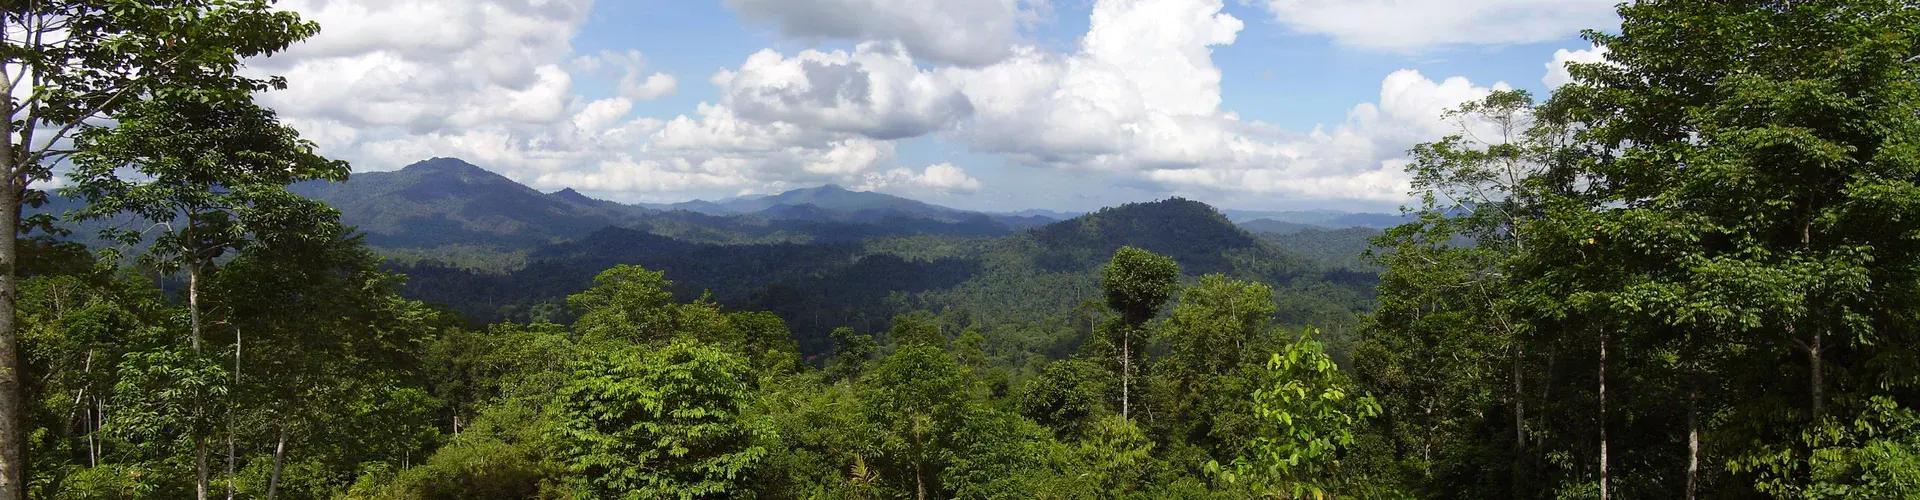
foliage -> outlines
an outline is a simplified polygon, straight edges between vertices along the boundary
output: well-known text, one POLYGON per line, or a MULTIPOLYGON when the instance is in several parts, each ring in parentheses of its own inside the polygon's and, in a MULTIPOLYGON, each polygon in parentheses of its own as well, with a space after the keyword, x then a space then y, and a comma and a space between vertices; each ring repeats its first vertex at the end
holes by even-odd
POLYGON ((408 275, 407 296, 448 305, 473 321, 570 322, 572 315, 552 313, 563 297, 590 286, 596 274, 617 265, 639 265, 672 276, 674 298, 684 301, 707 295, 717 304, 739 310, 772 312, 787 323, 803 356, 817 361, 832 350, 830 332, 843 326, 868 335, 887 331, 894 317, 920 310, 932 311, 963 331, 970 327, 992 340, 996 332, 1009 333, 1009 341, 1034 347, 1005 350, 997 355, 1024 359, 1026 353, 1038 349, 1054 359, 1076 351, 1087 335, 1068 332, 1061 313, 1088 300, 1103 301, 1098 271, 1122 245, 1170 255, 1190 273, 1218 272, 1274 286, 1282 322, 1294 328, 1314 323, 1329 332, 1329 343, 1341 348, 1357 324, 1353 314, 1367 308, 1374 282, 1370 272, 1345 270, 1266 244, 1236 228, 1208 206, 1179 199, 1134 204, 1000 238, 961 238, 931 234, 881 237, 852 242, 845 239, 813 240, 806 244, 708 244, 650 233, 648 229, 604 228, 578 240, 539 247, 528 252, 525 265, 509 273, 464 269, 469 264, 411 260, 392 269, 408 275))
MULTIPOLYGON (((125 118, 81 133, 75 214, 187 224, 131 270, 55 238, 61 227, 18 246, 17 316, 35 498, 183 498, 198 485, 231 487, 233 497, 317 498, 1402 498, 1911 498, 1920 488, 1920 341, 1913 326, 1920 273, 1920 187, 1920 8, 1895 0, 1628 3, 1619 33, 1588 33, 1609 59, 1572 67, 1573 82, 1542 103, 1524 91, 1493 91, 1444 115, 1460 131, 1411 150, 1416 206, 1372 241, 1371 267, 1347 262, 1365 231, 1248 235, 1207 205, 1180 199, 1131 204, 1003 236, 1000 219, 939 215, 913 221, 799 205, 777 207, 785 221, 644 210, 563 193, 536 193, 456 160, 436 159, 392 177, 396 193, 500 193, 502 209, 551 209, 555 227, 529 228, 511 214, 427 201, 394 215, 452 240, 493 233, 527 259, 489 272, 423 262, 386 267, 331 208, 290 194, 279 185, 340 172, 244 96, 261 83, 190 65, 110 111, 125 118), (185 298, 161 291, 180 288, 170 263, 189 270, 185 298), (479 326, 414 300, 444 300, 479 326)), ((259 44, 309 26, 278 15, 259 44)), ((349 198, 340 185, 310 182, 293 190, 349 198)), ((232 6, 240 16, 259 3, 179 3, 187 9, 232 6)))
POLYGON ((740 487, 768 452, 758 441, 770 437, 762 425, 743 418, 743 409, 752 395, 744 379, 750 372, 744 359, 692 341, 680 341, 646 354, 629 350, 582 362, 555 397, 555 422, 549 432, 576 494, 601 498, 709 498, 744 494, 740 487))
POLYGON ((1920 267, 1911 240, 1911 198, 1920 121, 1911 111, 1920 101, 1919 16, 1910 1, 1754 1, 1746 2, 1640 2, 1621 6, 1621 30, 1586 35, 1608 51, 1604 62, 1571 65, 1574 81, 1537 106, 1527 94, 1496 92, 1453 113, 1464 133, 1416 147, 1410 171, 1423 200, 1415 221, 1383 236, 1381 308, 1354 357, 1358 381, 1382 398, 1384 414, 1376 430, 1404 484, 1433 496, 1761 497, 1806 498, 1895 495, 1910 438, 1899 422, 1914 400, 1911 278, 1920 267))
POLYGON ((594 286, 580 293, 568 297, 569 306, 582 313, 573 326, 575 330, 598 338, 627 340, 641 343, 662 341, 671 338, 673 325, 671 315, 672 296, 668 289, 673 283, 665 279, 663 273, 634 266, 621 265, 607 270, 594 277, 594 286))
POLYGON ((1211 461, 1207 467, 1229 483, 1246 482, 1257 490, 1288 496, 1320 495, 1336 488, 1340 481, 1351 479, 1338 474, 1341 454, 1355 445, 1354 429, 1380 413, 1380 407, 1372 397, 1354 394, 1351 384, 1313 338, 1314 331, 1306 330, 1299 340, 1284 347, 1281 352, 1272 354, 1258 381, 1261 388, 1253 392, 1253 413, 1261 422, 1255 436, 1244 445, 1244 452, 1227 465, 1211 461))
POLYGON ((927 345, 908 345, 885 359, 863 381, 872 387, 872 395, 864 400, 867 420, 877 427, 878 437, 876 463, 884 480, 896 481, 901 489, 922 492, 940 490, 940 472, 955 459, 954 440, 964 424, 972 407, 965 374, 943 349, 927 345))
POLYGON ((1030 380, 1022 391, 1019 406, 1021 414, 1036 422, 1055 430, 1062 439, 1084 435, 1087 430, 1115 411, 1118 397, 1117 388, 1118 382, 1110 371, 1097 363, 1082 359, 1067 359, 1050 363, 1040 375, 1030 380))
POLYGON ((1155 314, 1158 310, 1174 293, 1178 285, 1179 266, 1171 259, 1132 247, 1122 247, 1113 256, 1112 262, 1102 270, 1101 286, 1106 292, 1108 306, 1121 314, 1130 326, 1137 327, 1155 314))

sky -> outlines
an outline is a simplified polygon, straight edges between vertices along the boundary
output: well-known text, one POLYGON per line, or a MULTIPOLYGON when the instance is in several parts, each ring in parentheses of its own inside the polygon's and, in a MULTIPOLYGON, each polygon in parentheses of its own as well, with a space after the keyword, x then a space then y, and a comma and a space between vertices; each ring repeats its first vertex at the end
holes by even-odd
POLYGON ((1618 30, 1612 0, 282 0, 279 5, 322 24, 320 34, 281 53, 249 62, 250 73, 286 76, 290 87, 258 97, 329 156, 351 162, 357 172, 393 170, 430 157, 458 157, 546 192, 571 187, 598 198, 627 202, 668 202, 764 194, 831 183, 972 210, 1083 210, 1179 195, 1231 209, 1389 211, 1407 203, 1406 149, 1458 131, 1441 112, 1497 89, 1523 89, 1543 98, 1566 79, 1566 61, 1598 62, 1605 52, 1580 38, 1581 29, 1618 30))

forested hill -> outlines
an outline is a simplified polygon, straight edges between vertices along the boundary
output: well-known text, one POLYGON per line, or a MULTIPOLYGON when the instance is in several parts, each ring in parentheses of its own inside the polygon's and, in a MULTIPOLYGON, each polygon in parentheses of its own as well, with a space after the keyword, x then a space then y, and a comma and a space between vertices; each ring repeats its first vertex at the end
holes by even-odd
POLYGON ((653 206, 631 205, 592 198, 570 188, 547 194, 457 158, 432 158, 395 171, 359 173, 344 182, 308 181, 289 186, 294 193, 328 203, 342 212, 342 220, 366 233, 369 244, 390 254, 461 262, 469 267, 490 267, 478 261, 498 261, 545 245, 580 239, 610 225, 686 240, 722 244, 845 241, 883 235, 932 234, 971 236, 997 236, 1054 220, 1040 216, 995 215, 954 209, 880 193, 852 191, 833 185, 801 189, 759 198, 653 206))
POLYGON ((325 202, 341 211, 343 220, 359 227, 373 246, 401 248, 427 248, 458 244, 487 244, 509 247, 533 245, 583 235, 606 226, 630 223, 641 215, 638 208, 594 203, 582 196, 559 196, 546 194, 461 160, 452 158, 432 158, 392 172, 369 172, 355 175, 345 182, 311 181, 291 185, 290 191, 325 202))
POLYGON ((769 196, 747 197, 718 201, 697 200, 688 202, 662 205, 643 205, 652 208, 668 210, 680 209, 713 214, 751 214, 784 207, 809 205, 823 209, 847 212, 870 211, 880 211, 932 217, 948 217, 962 214, 966 212, 881 193, 851 191, 833 183, 817 187, 797 189, 769 196))
MULTIPOLYGON (((731 245, 691 242, 629 228, 606 227, 580 240, 543 246, 530 254, 527 267, 508 273, 491 273, 428 263, 400 266, 410 278, 404 292, 418 299, 446 304, 474 320, 565 320, 564 296, 588 287, 594 274, 618 264, 633 264, 665 272, 678 296, 688 300, 707 294, 725 307, 774 311, 791 324, 804 353, 818 354, 829 346, 825 335, 835 327, 850 326, 862 332, 882 332, 896 314, 922 309, 938 312, 965 326, 986 330, 1054 321, 1083 302, 1098 299, 1097 269, 1121 246, 1135 246, 1173 257, 1193 277, 1212 272, 1257 279, 1300 293, 1283 302, 1293 305, 1281 317, 1302 322, 1318 319, 1337 330, 1365 305, 1374 276, 1328 265, 1278 247, 1244 232, 1208 205, 1178 198, 1120 206, 1002 237, 972 237, 928 234, 887 236, 855 241, 731 245)), ((1026 338, 1037 350, 1069 349, 1050 340, 1026 338)))

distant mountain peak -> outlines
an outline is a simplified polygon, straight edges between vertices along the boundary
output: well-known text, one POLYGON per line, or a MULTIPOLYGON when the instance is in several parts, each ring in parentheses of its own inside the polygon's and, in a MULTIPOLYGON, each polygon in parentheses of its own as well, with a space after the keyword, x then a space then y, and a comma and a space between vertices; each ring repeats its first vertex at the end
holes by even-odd
POLYGON ((446 157, 435 157, 427 160, 420 161, 404 167, 401 171, 411 171, 457 173, 484 173, 491 174, 492 172, 458 158, 446 157))
POLYGON ((1225 253, 1230 250, 1258 247, 1259 243, 1252 235, 1237 227, 1213 207, 1197 201, 1176 197, 1156 201, 1131 203, 1110 207, 1079 217, 1038 227, 1028 234, 1048 249, 1090 249, 1096 254, 1109 254, 1121 246, 1134 246, 1172 257, 1195 275, 1216 272, 1230 267, 1225 253))

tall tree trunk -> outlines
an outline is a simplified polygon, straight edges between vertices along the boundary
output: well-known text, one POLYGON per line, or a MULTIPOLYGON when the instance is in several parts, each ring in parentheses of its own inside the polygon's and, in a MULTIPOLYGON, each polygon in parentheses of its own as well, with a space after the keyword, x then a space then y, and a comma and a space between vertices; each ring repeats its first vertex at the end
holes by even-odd
POLYGON ((272 468, 270 474, 268 488, 265 498, 267 500, 273 500, 277 492, 277 488, 283 467, 283 461, 285 452, 287 437, 287 431, 283 423, 279 431, 277 443, 274 451, 272 468))
POLYGON ((97 428, 96 415, 94 410, 95 402, 95 397, 90 396, 87 401, 83 411, 85 415, 85 420, 83 426, 86 433, 86 443, 89 462, 89 467, 98 467, 98 462, 97 448, 95 445, 96 436, 93 430, 97 428))
POLYGON ((915 454, 914 459, 914 471, 916 483, 916 500, 924 500, 927 498, 923 468, 923 463, 924 450, 921 448, 919 424, 916 422, 912 435, 915 454))
POLYGON ((93 441, 95 437, 92 432, 94 427, 93 401, 94 395, 88 393, 91 388, 91 364, 95 354, 95 349, 88 349, 87 356, 83 364, 82 378, 87 381, 76 395, 73 404, 82 412, 81 431, 87 434, 85 438, 89 459, 89 467, 97 466, 97 457, 94 453, 93 441))
MULTIPOLYGON (((17 245, 24 188, 29 180, 24 177, 29 165, 25 163, 33 147, 31 131, 15 134, 14 121, 19 115, 18 102, 8 99, 0 102, 0 153, 0 500, 21 500, 25 498, 27 466, 25 450, 26 430, 26 398, 23 381, 22 354, 15 320, 17 291, 16 266, 19 261, 17 245)), ((15 95, 16 79, 8 73, 9 68, 0 71, 0 91, 9 97, 15 95)))
POLYGON ((1512 398, 1513 406, 1514 446, 1513 453, 1512 492, 1516 500, 1525 496, 1525 475, 1528 469, 1526 465, 1525 396, 1523 378, 1524 348, 1518 339, 1514 339, 1514 354, 1512 362, 1513 394, 1512 398))
POLYGON ((196 500, 206 500, 208 495, 210 470, 208 462, 208 449, 205 437, 195 436, 195 465, 197 478, 196 485, 196 500))
MULTIPOLYGON (((235 479, 234 475, 237 457, 234 429, 234 407, 230 404, 227 409, 227 436, 228 454, 226 463, 227 485, 227 500, 233 500, 235 496, 235 479)), ((239 386, 241 374, 241 329, 236 325, 235 330, 234 376, 233 381, 236 390, 239 386)))
MULTIPOLYGON (((201 270, 196 255, 190 254, 187 268, 189 280, 188 286, 189 311, 191 336, 190 343, 196 359, 202 355, 202 334, 199 303, 198 284, 201 270)), ((204 433, 200 432, 199 421, 194 427, 196 479, 196 500, 204 500, 208 499, 210 470, 208 462, 209 451, 204 433)), ((198 421, 205 415, 204 394, 195 394, 195 402, 193 412, 194 420, 198 421)))
POLYGON ((1132 373, 1131 367, 1130 343, 1132 326, 1124 326, 1122 332, 1122 349, 1121 356, 1123 387, 1123 393, 1122 412, 1123 418, 1130 418, 1130 381, 1132 373))
POLYGON ((1823 330, 1819 328, 1814 328, 1811 342, 1808 347, 1810 366, 1810 389, 1812 418, 1817 421, 1824 416, 1824 383, 1823 376, 1824 339, 1823 330))
MULTIPOLYGON (((94 398, 94 407, 95 417, 93 432, 97 434, 100 430, 104 428, 104 421, 106 417, 104 413, 104 399, 97 397, 94 398)), ((97 457, 104 454, 104 439, 95 438, 93 441, 94 448, 91 450, 96 461, 95 466, 98 466, 97 457)))
POLYGON ((1598 392, 1599 414, 1599 465, 1600 477, 1599 492, 1601 500, 1609 499, 1609 490, 1608 435, 1607 431, 1608 423, 1606 380, 1608 332, 1603 328, 1599 335, 1598 392))
MULTIPOLYGON (((1812 330, 1811 342, 1806 346, 1809 353, 1810 369, 1811 418, 1816 422, 1823 417, 1824 407, 1823 358, 1823 329, 1816 325, 1812 330)), ((1815 216, 1814 199, 1808 198, 1803 204, 1805 214, 1801 222, 1802 252, 1811 253, 1811 225, 1815 216)))
POLYGON ((916 486, 916 496, 917 500, 926 500, 927 496, 926 491, 924 475, 921 464, 916 460, 915 466, 916 486))
MULTIPOLYGON (((20 180, 0 178, 0 500, 20 500, 25 498, 27 467, 25 444, 26 427, 25 402, 21 346, 15 322, 17 293, 16 266, 18 262, 17 243, 23 193, 20 180)), ((16 164, 20 155, 14 149, 11 122, 0 125, 0 132, 6 132, 7 137, 2 141, 8 148, 0 156, 5 156, 4 172, 17 177, 24 166, 16 164)))
POLYGON ((227 426, 227 450, 228 454, 226 464, 226 496, 227 500, 233 500, 235 497, 235 476, 236 447, 232 420, 230 416, 227 426))
POLYGON ((191 338, 190 343, 194 354, 198 355, 202 353, 201 338, 202 333, 199 304, 198 283, 201 272, 200 266, 196 261, 187 265, 188 279, 188 292, 190 327, 191 338))
POLYGON ((1699 409, 1698 405, 1699 395, 1697 376, 1690 386, 1688 406, 1688 466, 1686 486, 1686 500, 1692 500, 1697 499, 1699 462, 1699 409))

